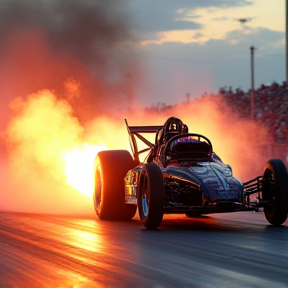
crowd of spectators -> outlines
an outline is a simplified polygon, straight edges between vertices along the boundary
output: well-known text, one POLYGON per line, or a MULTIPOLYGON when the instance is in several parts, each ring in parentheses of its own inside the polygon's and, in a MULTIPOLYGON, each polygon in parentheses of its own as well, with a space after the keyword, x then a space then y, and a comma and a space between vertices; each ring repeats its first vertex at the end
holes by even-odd
POLYGON ((252 118, 256 121, 263 124, 268 128, 271 139, 271 142, 279 144, 288 143, 288 86, 286 82, 281 85, 275 82, 270 85, 266 85, 262 84, 259 88, 254 90, 254 111, 251 113, 251 95, 251 90, 246 92, 238 88, 233 92, 231 88, 227 89, 221 87, 218 94, 224 96, 228 104, 232 108, 233 112, 244 118, 252 118))
MULTIPOLYGON (((218 94, 203 94, 201 98, 203 99, 213 97, 215 102, 215 97, 219 97, 219 101, 225 100, 232 112, 233 113, 244 119, 251 119, 265 125, 268 129, 270 137, 268 142, 272 144, 288 144, 288 86, 285 80, 281 85, 275 82, 270 85, 266 85, 262 84, 259 88, 254 90, 254 105, 251 105, 251 90, 245 91, 237 87, 234 92, 231 87, 227 88, 225 87, 220 89, 218 94), (254 110, 250 108, 254 106, 254 110)), ((153 106, 147 110, 163 111, 171 109, 173 106, 164 104, 166 103, 158 103, 156 107, 153 106)), ((190 102, 189 97, 186 101, 190 102)))

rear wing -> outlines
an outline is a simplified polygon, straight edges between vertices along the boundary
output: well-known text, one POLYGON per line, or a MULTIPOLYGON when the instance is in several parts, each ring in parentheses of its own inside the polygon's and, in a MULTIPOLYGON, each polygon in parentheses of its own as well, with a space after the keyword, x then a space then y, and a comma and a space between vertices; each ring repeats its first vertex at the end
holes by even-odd
POLYGON ((154 133, 156 134, 159 130, 163 128, 163 126, 129 126, 127 121, 125 118, 125 121, 127 129, 130 139, 130 144, 134 159, 136 161, 139 163, 139 155, 152 149, 154 149, 155 145, 148 140, 142 135, 140 134, 150 133, 154 133), (138 151, 138 147, 136 139, 136 137, 139 139, 148 146, 148 147, 142 150, 138 151))

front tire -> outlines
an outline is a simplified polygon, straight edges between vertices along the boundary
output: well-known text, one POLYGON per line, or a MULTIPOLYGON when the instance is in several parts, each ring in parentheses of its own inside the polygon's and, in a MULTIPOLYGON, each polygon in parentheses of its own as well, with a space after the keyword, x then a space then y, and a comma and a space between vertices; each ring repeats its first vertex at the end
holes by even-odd
POLYGON ((283 224, 287 220, 288 206, 288 176, 286 168, 284 162, 280 159, 272 159, 267 162, 263 175, 262 194, 263 201, 268 203, 264 208, 264 213, 267 220, 270 224, 278 226, 283 224))
POLYGON ((95 210, 98 217, 103 220, 129 220, 133 218, 137 209, 136 205, 129 204, 125 204, 125 195, 124 178, 126 173, 135 166, 133 159, 129 152, 125 150, 109 150, 105 151, 102 151, 97 154, 94 167, 95 176, 94 187, 94 193, 93 197, 95 210))
POLYGON ((163 218, 164 210, 165 193, 162 173, 159 167, 154 163, 152 162, 144 165, 141 173, 138 188, 137 199, 139 214, 139 216, 144 227, 148 229, 156 229, 161 223, 163 218))

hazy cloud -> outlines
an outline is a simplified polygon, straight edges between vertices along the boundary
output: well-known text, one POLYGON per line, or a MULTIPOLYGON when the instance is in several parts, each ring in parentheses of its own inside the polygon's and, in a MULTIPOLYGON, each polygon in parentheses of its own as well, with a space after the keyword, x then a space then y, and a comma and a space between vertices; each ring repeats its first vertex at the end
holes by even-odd
POLYGON ((179 1, 169 0, 147 1, 137 0, 130 1, 133 13, 132 17, 134 17, 136 28, 141 34, 143 34, 141 38, 149 36, 153 38, 152 34, 160 31, 200 29, 201 25, 197 21, 197 16, 189 18, 189 21, 183 19, 187 12, 195 9, 213 7, 221 8, 245 6, 251 5, 253 1, 241 0, 227 1, 229 0, 207 0, 203 1, 191 0, 181 0, 179 1))

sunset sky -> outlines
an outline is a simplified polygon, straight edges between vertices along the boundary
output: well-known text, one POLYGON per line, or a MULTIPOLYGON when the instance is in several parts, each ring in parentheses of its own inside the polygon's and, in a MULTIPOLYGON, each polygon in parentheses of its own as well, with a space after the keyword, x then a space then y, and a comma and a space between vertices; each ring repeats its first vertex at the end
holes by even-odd
POLYGON ((157 105, 157 103, 174 104, 184 101, 188 92, 191 100, 206 93, 217 93, 220 87, 242 88, 247 91, 251 87, 250 46, 255 46, 255 87, 275 81, 282 83, 285 79, 285 0, 109 0, 105 1, 51 0, 28 1, 16 0, 0 0, 0 62, 1 85, 0 94, 6 104, 16 96, 34 93, 43 88, 58 89, 67 78, 72 77, 94 95, 101 93, 106 95, 96 104, 118 103, 115 98, 123 105, 123 98, 127 98, 128 106, 138 105, 145 106, 157 105), (97 83, 103 86, 103 80, 109 85, 109 91, 103 92, 103 87, 91 87, 97 83), (244 25, 239 22, 241 18, 250 18, 244 25))
POLYGON ((250 46, 255 46, 254 70, 255 74, 255 88, 259 87, 262 83, 269 84, 274 81, 282 83, 285 79, 285 0, 257 0, 253 1, 243 0, 228 1, 224 0, 186 1, 161 0, 155 1, 151 0, 145 1, 137 1, 130 1, 130 5, 138 12, 132 13, 135 25, 141 38, 142 49, 149 72, 149 83, 146 87, 147 91, 141 93, 141 102, 148 103, 163 102, 171 104, 184 100, 186 93, 190 93, 192 97, 201 96, 204 92, 211 93, 217 93, 220 87, 228 87, 232 85, 232 89, 241 88, 247 91, 251 86, 250 46), (251 18, 244 25, 239 22, 239 18, 251 18))

